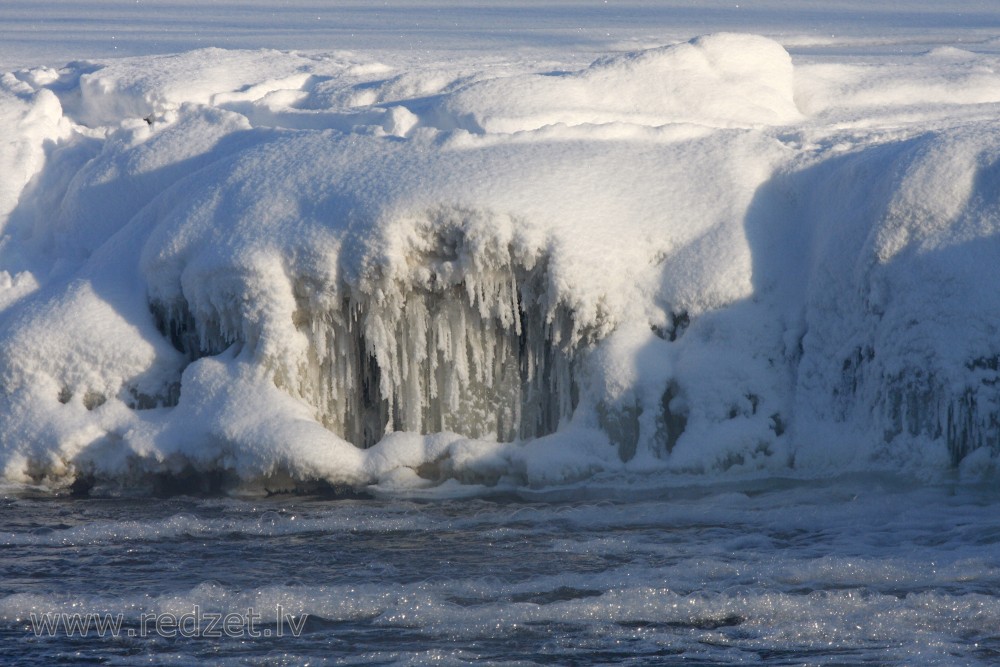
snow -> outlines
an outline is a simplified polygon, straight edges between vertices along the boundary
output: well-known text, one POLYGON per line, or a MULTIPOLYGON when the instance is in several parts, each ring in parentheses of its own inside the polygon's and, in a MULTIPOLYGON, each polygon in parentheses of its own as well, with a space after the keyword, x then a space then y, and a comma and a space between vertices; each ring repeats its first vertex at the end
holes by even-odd
MULTIPOLYGON (((369 26, 359 42, 305 29, 305 14, 322 8, 303 2, 282 15, 302 42, 290 45, 256 3, 231 19, 254 30, 192 50, 183 20, 162 42, 139 39, 152 24, 134 22, 128 57, 111 58, 85 34, 68 42, 78 59, 59 65, 60 50, 41 48, 28 64, 0 48, 0 122, 8 130, 0 154, 0 473, 9 482, 59 487, 141 487, 151 475, 223 474, 243 488, 322 482, 382 489, 543 486, 580 480, 605 471, 685 475, 823 475, 873 467, 927 476, 989 472, 1000 446, 1000 291, 998 230, 1000 58, 986 33, 991 15, 973 1, 947 11, 918 2, 927 15, 865 9, 871 21, 838 38, 818 34, 818 17, 840 27, 862 8, 846 2, 825 14, 802 4, 780 17, 776 3, 749 3, 752 32, 735 22, 734 10, 621 3, 606 35, 567 36, 566 18, 603 26, 598 10, 496 3, 512 33, 480 43, 473 8, 451 8, 462 27, 418 50, 439 29, 444 14, 401 1, 394 19, 411 41, 394 45, 364 6, 343 7, 340 25, 369 26), (526 22, 541 11, 540 35, 529 39, 526 22)), ((0 9, 0 29, 27 19, 49 25, 80 2, 0 9)), ((191 10, 178 2, 143 18, 191 10)))
POLYGON ((581 72, 536 74, 484 81, 454 94, 445 106, 448 116, 455 119, 455 125, 476 133, 510 133, 535 130, 547 126, 622 123, 656 127, 679 122, 722 127, 787 124, 800 117, 793 100, 793 71, 790 55, 776 42, 752 35, 716 34, 697 38, 687 43, 602 58, 581 72))

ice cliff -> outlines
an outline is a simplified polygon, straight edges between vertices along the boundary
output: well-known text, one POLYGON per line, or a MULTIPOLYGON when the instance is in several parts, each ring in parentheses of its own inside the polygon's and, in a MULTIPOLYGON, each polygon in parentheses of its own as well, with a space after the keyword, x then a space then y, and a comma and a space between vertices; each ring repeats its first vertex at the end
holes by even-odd
POLYGON ((10 72, 0 77, 0 121, 8 132, 0 157, 0 470, 7 482, 84 489, 137 488, 163 476, 221 480, 222 487, 290 487, 311 482, 410 490, 458 482, 491 486, 554 484, 605 472, 672 474, 819 474, 874 467, 934 474, 957 467, 966 473, 989 471, 1000 449, 1000 200, 1000 60, 953 49, 876 64, 797 63, 774 41, 750 35, 717 34, 670 46, 609 55, 581 68, 510 64, 377 62, 360 56, 210 50, 10 72))

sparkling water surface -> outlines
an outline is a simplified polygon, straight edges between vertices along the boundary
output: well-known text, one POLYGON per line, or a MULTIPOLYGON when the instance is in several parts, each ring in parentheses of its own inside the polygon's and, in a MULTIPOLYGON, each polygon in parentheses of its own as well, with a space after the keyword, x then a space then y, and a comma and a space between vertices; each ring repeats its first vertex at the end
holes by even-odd
POLYGON ((20 490, 0 499, 0 664, 229 664, 236 665, 447 664, 900 664, 996 664, 1000 651, 1000 493, 986 486, 927 484, 875 476, 812 482, 780 480, 665 488, 618 480, 567 489, 477 499, 423 500, 324 497, 86 499, 35 497, 20 490), (184 636, 139 635, 142 614, 191 614, 195 608, 202 614, 260 614, 255 637, 245 627, 224 637, 199 637, 192 620, 184 636), (35 636, 30 614, 123 614, 120 636, 35 636), (277 612, 304 623, 300 637, 275 622, 277 612))

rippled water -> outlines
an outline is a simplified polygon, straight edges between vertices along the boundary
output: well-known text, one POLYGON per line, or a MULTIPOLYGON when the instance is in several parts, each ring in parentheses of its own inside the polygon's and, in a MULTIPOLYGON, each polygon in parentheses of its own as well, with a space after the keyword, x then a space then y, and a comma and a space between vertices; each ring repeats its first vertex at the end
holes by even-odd
POLYGON ((992 664, 1000 658, 1000 492, 980 487, 914 484, 885 478, 855 478, 819 483, 776 480, 723 486, 658 488, 622 481, 564 491, 504 498, 427 501, 285 497, 251 500, 226 498, 102 499, 37 498, 10 493, 0 503, 0 662, 22 664, 402 664, 490 662, 512 664, 741 664, 992 664), (201 614, 260 613, 259 636, 206 637, 138 635, 142 614, 190 614, 196 607, 201 614), (30 614, 123 614, 120 637, 35 636, 30 614), (301 636, 277 635, 277 608, 305 622, 301 636))

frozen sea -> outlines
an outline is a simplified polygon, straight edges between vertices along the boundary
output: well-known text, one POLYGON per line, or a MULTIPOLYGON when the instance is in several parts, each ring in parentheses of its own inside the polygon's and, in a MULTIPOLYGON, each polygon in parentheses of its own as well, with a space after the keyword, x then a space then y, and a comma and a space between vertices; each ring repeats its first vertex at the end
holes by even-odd
POLYGON ((1000 14, 995 1, 740 0, 423 2, 14 0, 0 4, 0 168, 0 665, 161 665, 546 664, 987 665, 1000 663, 1000 66, 1000 14))

